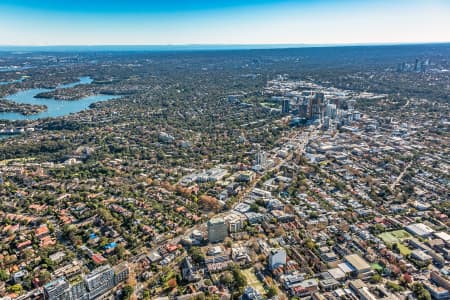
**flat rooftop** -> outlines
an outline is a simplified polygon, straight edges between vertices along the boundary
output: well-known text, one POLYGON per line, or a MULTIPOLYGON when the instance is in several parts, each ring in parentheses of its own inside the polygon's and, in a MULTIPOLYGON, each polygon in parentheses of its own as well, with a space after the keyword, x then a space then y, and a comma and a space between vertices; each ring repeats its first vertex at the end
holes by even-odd
POLYGON ((348 263, 355 268, 358 272, 361 271, 366 270, 371 268, 369 264, 362 258, 357 254, 352 254, 345 257, 346 262, 348 263))

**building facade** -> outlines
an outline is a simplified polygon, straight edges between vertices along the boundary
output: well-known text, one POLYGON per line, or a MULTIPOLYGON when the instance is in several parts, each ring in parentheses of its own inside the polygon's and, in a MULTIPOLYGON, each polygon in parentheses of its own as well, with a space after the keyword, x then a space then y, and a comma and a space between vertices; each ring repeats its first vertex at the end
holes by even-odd
POLYGON ((226 238, 228 234, 227 229, 227 225, 224 219, 222 218, 214 218, 209 220, 207 225, 208 227, 208 239, 210 243, 222 242, 226 238))

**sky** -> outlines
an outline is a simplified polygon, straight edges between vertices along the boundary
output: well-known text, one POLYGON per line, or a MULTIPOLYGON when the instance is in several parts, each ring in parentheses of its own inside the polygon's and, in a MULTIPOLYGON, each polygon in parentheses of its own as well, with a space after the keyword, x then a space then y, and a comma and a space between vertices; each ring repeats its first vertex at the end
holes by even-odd
POLYGON ((136 45, 235 44, 353 44, 450 42, 450 0, 190 0, 140 0, 0 0, 0 45, 136 45))

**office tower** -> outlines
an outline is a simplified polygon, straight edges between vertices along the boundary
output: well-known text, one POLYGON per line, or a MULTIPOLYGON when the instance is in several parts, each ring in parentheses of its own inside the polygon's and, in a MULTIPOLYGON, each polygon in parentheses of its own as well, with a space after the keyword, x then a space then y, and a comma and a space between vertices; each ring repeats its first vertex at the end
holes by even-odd
POLYGON ((324 130, 328 130, 330 127, 330 117, 326 116, 323 118, 323 122, 322 129, 324 130))
POLYGON ((282 98, 282 108, 281 112, 284 114, 288 114, 290 111, 290 100, 288 98, 284 98, 283 100, 282 98))
POLYGON ((420 66, 419 59, 416 58, 414 67, 414 71, 419 72, 420 70, 420 66))
POLYGON ((308 118, 308 100, 303 100, 305 101, 300 102, 298 110, 298 116, 301 118, 308 118))
POLYGON ((220 242, 224 241, 228 234, 227 230, 227 226, 223 218, 214 218, 209 220, 207 224, 208 228, 208 238, 210 243, 220 242))
POLYGON ((335 104, 327 104, 326 109, 325 115, 328 117, 335 120, 336 116, 337 109, 335 104))
POLYGON ((312 114, 311 118, 315 120, 322 120, 323 118, 323 110, 325 97, 323 93, 316 93, 314 97, 311 102, 311 108, 310 110, 312 114))

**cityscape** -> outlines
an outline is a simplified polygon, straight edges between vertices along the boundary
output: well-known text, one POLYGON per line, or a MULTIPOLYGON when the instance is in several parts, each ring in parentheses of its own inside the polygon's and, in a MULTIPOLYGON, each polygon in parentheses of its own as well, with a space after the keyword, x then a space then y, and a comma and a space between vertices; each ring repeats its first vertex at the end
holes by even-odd
MULTIPOLYGON (((0 33, 0 300, 191 299, 281 300, 286 299, 340 300, 403 300, 450 299, 450 46, 449 42, 407 42, 377 44, 305 45, 284 40, 271 46, 261 42, 162 46, 144 45, 82 45, 73 34, 74 44, 24 45, 0 33)), ((186 16, 207 13, 224 18, 240 16, 248 8, 234 2, 199 3, 199 11, 186 4, 175 3, 186 16), (236 15, 224 16, 231 9, 236 15)), ((141 16, 134 6, 173 18, 163 5, 138 4, 133 0, 133 7, 111 1, 100 13, 107 18, 141 16), (120 7, 124 12, 108 11, 120 7)), ((4 3, 9 17, 18 19, 25 4, 4 3)), ((249 2, 252 13, 263 15, 261 8, 282 9, 261 1, 249 2)), ((29 10, 41 13, 46 5, 55 6, 46 13, 65 12, 56 3, 45 1, 29 10)), ((91 3, 80 1, 86 21, 90 23, 91 3)), ((131 31, 126 25, 118 35, 131 31)), ((315 9, 305 2, 303 10, 315 9)), ((298 3, 285 7, 296 10, 298 3)), ((44 26, 39 17, 35 26, 44 26)), ((74 9, 70 16, 82 14, 74 9)))

